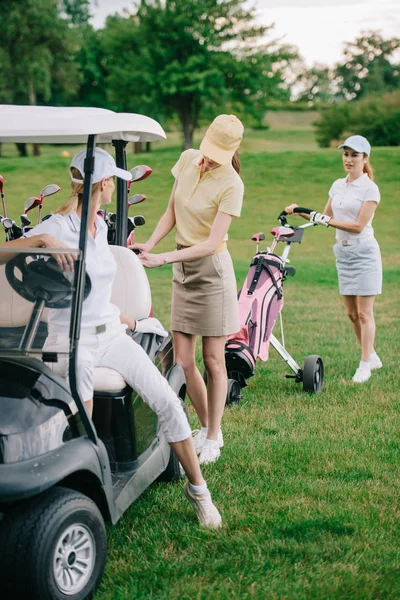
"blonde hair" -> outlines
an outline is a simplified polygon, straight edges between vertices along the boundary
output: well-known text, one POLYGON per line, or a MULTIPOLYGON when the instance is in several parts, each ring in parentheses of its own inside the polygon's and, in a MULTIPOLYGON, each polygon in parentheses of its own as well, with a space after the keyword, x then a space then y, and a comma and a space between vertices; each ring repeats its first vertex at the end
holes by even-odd
POLYGON ((367 158, 368 162, 365 163, 363 168, 363 172, 367 174, 369 178, 373 181, 374 179, 374 175, 372 167, 369 162, 369 158, 367 154, 363 153, 364 158, 367 158))
MULTIPOLYGON (((59 214, 67 216, 76 211, 81 204, 83 199, 83 191, 84 185, 76 182, 71 182, 71 194, 67 201, 54 211, 54 214, 59 214)), ((72 166, 71 171, 72 176, 76 179, 83 179, 83 176, 78 169, 72 166)), ((100 190, 101 182, 99 182, 92 185, 92 196, 100 190)))
POLYGON ((240 174, 241 164, 240 159, 240 155, 238 150, 236 150, 232 158, 232 165, 235 170, 238 174, 240 174))

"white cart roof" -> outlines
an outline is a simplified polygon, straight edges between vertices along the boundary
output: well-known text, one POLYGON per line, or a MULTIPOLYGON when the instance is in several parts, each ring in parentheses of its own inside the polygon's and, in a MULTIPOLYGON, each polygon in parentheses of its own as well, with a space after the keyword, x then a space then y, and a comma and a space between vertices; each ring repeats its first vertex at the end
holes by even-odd
POLYGON ((157 121, 143 115, 132 113, 118 113, 104 109, 84 107, 51 107, 8 105, 0 105, 0 142, 53 143, 86 143, 89 135, 97 135, 96 141, 100 143, 110 142, 114 140, 124 140, 129 142, 144 141, 154 141, 165 139, 166 135, 163 129, 157 121))

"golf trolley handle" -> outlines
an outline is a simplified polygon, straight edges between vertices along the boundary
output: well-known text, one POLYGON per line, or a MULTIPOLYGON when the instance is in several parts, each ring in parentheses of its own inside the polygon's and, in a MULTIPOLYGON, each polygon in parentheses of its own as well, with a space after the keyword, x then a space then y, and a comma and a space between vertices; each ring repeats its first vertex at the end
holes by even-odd
MULTIPOLYGON (((294 208, 293 213, 300 213, 311 214, 312 211, 313 213, 313 210, 308 208, 302 207, 298 207, 294 208)), ((281 225, 285 226, 287 225, 287 221, 286 216, 289 214, 283 210, 278 217, 278 221, 282 224, 281 225)))

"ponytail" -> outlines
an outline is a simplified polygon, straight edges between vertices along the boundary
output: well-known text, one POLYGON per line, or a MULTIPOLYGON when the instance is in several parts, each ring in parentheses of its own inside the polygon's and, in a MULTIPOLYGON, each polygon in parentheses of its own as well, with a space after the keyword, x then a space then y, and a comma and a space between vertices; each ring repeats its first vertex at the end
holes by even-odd
MULTIPOLYGON (((363 168, 363 172, 367 174, 370 180, 374 181, 374 175, 373 170, 369 162, 366 162, 363 168)), ((364 157, 368 158, 366 154, 364 154, 364 157)))
MULTIPOLYGON (((54 214, 59 214, 67 216, 76 211, 82 203, 83 197, 83 183, 71 182, 71 194, 68 200, 57 209, 54 212, 54 214)), ((76 179, 83 179, 83 177, 79 170, 73 167, 72 166, 71 171, 72 176, 76 179)), ((100 187, 100 182, 92 185, 92 195, 97 192, 100 187)))
POLYGON ((239 175, 240 173, 241 164, 240 161, 240 155, 238 150, 236 150, 235 153, 232 158, 232 165, 235 170, 239 175))

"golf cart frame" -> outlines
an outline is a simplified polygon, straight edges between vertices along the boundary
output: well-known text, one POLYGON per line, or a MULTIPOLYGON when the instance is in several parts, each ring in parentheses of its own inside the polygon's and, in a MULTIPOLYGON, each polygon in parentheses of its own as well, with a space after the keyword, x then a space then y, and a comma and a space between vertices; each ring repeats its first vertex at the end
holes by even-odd
MULTIPOLYGON (((62 505, 61 490, 66 488, 84 497, 82 505, 87 501, 95 505, 90 510, 99 512, 96 518, 115 523, 135 499, 156 479, 175 480, 180 478, 179 463, 167 442, 154 414, 126 385, 118 390, 95 393, 93 421, 89 416, 78 391, 77 366, 82 310, 86 280, 85 264, 89 209, 95 160, 95 143, 110 143, 114 146, 117 166, 126 170, 126 146, 128 142, 162 140, 167 136, 157 122, 145 116, 98 109, 19 106, 0 106, 0 142, 71 143, 86 143, 83 197, 79 244, 72 285, 69 360, 69 386, 44 363, 50 358, 44 352, 39 360, 22 344, 19 352, 0 349, 0 382, 5 378, 10 386, 14 377, 18 376, 21 382, 27 374, 33 373, 49 382, 48 398, 42 391, 40 397, 45 403, 55 392, 60 406, 70 394, 78 412, 67 417, 76 433, 56 449, 39 456, 5 462, 0 449, 0 512, 6 516, 11 511, 27 514, 22 520, 28 534, 35 535, 29 514, 48 502, 49 493, 53 493, 56 506, 62 505), (111 403, 114 411, 112 418, 120 433, 115 468, 110 464, 109 453, 99 437, 95 424, 97 411, 111 403), (136 414, 144 411, 152 422, 152 434, 139 444, 135 437, 136 414)), ((9 554, 4 537, 12 541, 14 533, 13 524, 18 518, 8 519, 6 534, 1 538, 3 523, 0 516, 0 588, 7 598, 19 591, 20 582, 14 580, 10 588, 2 586, 8 572, 24 567, 32 596, 47 600, 69 597, 73 600, 82 600, 92 593, 101 579, 106 555, 105 533, 99 530, 89 579, 75 585, 73 580, 57 586, 57 577, 49 577, 51 548, 35 548, 31 539, 31 553, 36 552, 43 558, 41 564, 46 573, 36 573, 32 566, 22 564, 17 551, 9 554)), ((159 367, 173 389, 183 400, 186 388, 182 369, 174 363, 171 336, 162 341, 151 334, 138 335, 137 340, 159 367)), ((116 260, 131 261, 132 268, 144 271, 137 257, 125 249, 127 237, 127 182, 117 178, 116 260)), ((33 338, 39 319, 32 317, 23 338, 33 338)), ((49 541, 48 546, 64 552, 64 539, 49 541)), ((75 550, 63 555, 68 572, 68 561, 75 560, 75 550)), ((80 502, 67 497, 73 522, 74 506, 80 502)), ((1 435, 1 395, 0 391, 0 439, 1 435)))

